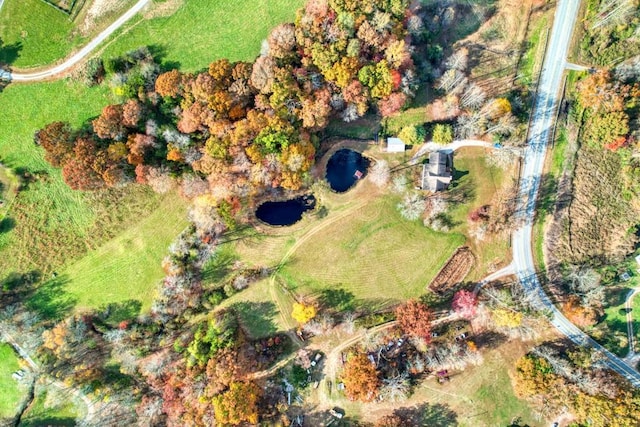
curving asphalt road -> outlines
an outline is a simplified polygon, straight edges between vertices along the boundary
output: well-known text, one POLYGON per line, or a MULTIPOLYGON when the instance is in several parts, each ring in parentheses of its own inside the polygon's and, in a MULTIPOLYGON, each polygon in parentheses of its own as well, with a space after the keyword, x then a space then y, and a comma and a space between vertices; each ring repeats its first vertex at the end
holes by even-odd
POLYGON ((550 315, 551 323, 562 333, 578 345, 589 346, 601 352, 605 357, 604 363, 610 368, 627 378, 635 387, 640 387, 640 374, 625 362, 601 346, 565 318, 544 292, 536 274, 532 251, 532 225, 535 214, 535 205, 544 164, 548 140, 552 134, 555 116, 555 110, 558 99, 569 46, 580 4, 580 0, 559 0, 555 14, 554 23, 545 58, 541 76, 525 153, 519 192, 519 211, 524 225, 514 232, 512 242, 514 266, 519 280, 526 292, 534 297, 538 309, 547 311, 550 315))
MULTIPOLYGON (((79 51, 60 64, 40 71, 29 73, 9 73, 8 79, 12 81, 21 82, 30 82, 48 79, 64 72, 68 70, 77 64, 99 45, 104 41, 127 21, 143 9, 151 0, 139 0, 133 7, 126 12, 79 51)), ((0 5, 4 0, 0 0, 0 5)))

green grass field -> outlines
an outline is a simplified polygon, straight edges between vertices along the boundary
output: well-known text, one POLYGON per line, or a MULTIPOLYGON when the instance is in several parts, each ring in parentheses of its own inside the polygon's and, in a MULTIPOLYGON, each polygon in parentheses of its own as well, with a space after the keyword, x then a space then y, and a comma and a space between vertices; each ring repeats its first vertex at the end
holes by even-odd
POLYGON ((20 368, 17 358, 11 347, 7 344, 0 344, 0 419, 14 416, 19 403, 23 397, 23 391, 16 381, 12 378, 11 374, 20 368))
MULTIPOLYGON (((11 85, 0 93, 0 107, 3 111, 3 124, 0 128, 0 160, 10 168, 39 172, 40 177, 16 198, 8 215, 12 224, 12 229, 0 234, 0 272, 6 273, 39 270, 47 277, 55 269, 68 284, 70 295, 82 306, 96 306, 113 300, 140 299, 144 307, 148 307, 152 295, 150 291, 160 277, 160 262, 168 244, 186 224, 178 212, 185 210, 175 204, 164 206, 158 196, 136 188, 99 194, 74 192, 63 183, 59 170, 50 167, 44 160, 42 150, 33 145, 33 132, 51 121, 62 120, 77 126, 99 113, 103 106, 114 101, 106 87, 91 88, 61 80, 56 82, 27 85, 11 85), (128 246, 139 250, 123 253, 128 246), (133 279, 140 287, 129 287, 133 279), (165 217, 170 219, 165 227, 165 217)), ((292 20, 302 0, 270 1, 259 7, 246 8, 244 3, 189 0, 171 17, 143 21, 132 31, 120 36, 109 48, 108 54, 114 55, 145 44, 160 48, 170 39, 172 46, 155 50, 163 52, 164 61, 175 61, 188 69, 203 68, 214 58, 225 57, 249 60, 258 55, 261 40, 276 23, 292 20), (223 26, 216 25, 221 18, 229 24, 223 26)), ((15 1, 7 0, 0 17, 5 17, 5 7, 15 1)))
POLYGON ((60 171, 49 166, 43 158, 43 151, 34 145, 33 138, 35 131, 49 122, 56 120, 68 121, 75 127, 96 114, 109 100, 106 89, 88 89, 79 85, 59 81, 51 83, 43 83, 31 85, 10 85, 0 95, 0 107, 4 111, 3 124, 0 128, 0 155, 4 164, 14 170, 19 169, 42 173, 39 180, 30 184, 27 190, 20 193, 8 214, 15 222, 15 228, 9 233, 0 234, 0 271, 24 270, 38 268, 50 269, 52 264, 57 265, 65 261, 70 250, 64 247, 78 246, 78 238, 84 237, 97 220, 96 213, 84 193, 72 191, 61 179, 60 171), (57 246, 57 254, 51 259, 45 259, 51 251, 41 252, 51 246, 57 246))
POLYGON ((81 38, 73 35, 74 25, 65 14, 39 0, 6 0, 0 12, 0 38, 3 42, 4 48, 0 50, 0 62, 5 62, 17 67, 34 67, 46 65, 62 58, 70 52, 73 46, 83 42, 81 38))
POLYGON ((142 45, 149 45, 162 54, 163 60, 174 68, 178 65, 182 71, 192 71, 204 68, 215 59, 226 58, 231 61, 252 60, 258 56, 262 40, 266 38, 270 30, 281 22, 293 22, 296 11, 306 2, 302 0, 254 0, 248 5, 246 1, 228 0, 185 0, 183 5, 172 16, 155 18, 137 23, 107 46, 103 56, 116 56, 142 45))
POLYGON ((456 233, 437 233, 425 227, 418 221, 412 222, 404 220, 395 208, 399 200, 391 195, 370 200, 365 206, 323 230, 302 244, 284 266, 281 273, 293 291, 301 295, 312 295, 320 298, 325 304, 340 309, 353 309, 364 306, 373 309, 423 294, 430 281, 457 247, 464 243, 465 237, 456 233))
MULTIPOLYGON (((61 427, 66 426, 76 426, 77 409, 72 402, 69 401, 62 396, 52 396, 57 400, 62 402, 60 403, 51 402, 46 388, 39 393, 37 393, 33 402, 28 409, 23 415, 19 427, 28 427, 51 426, 61 427)), ((49 393, 59 392, 57 388, 51 388, 49 393)))
POLYGON ((13 229, 0 234, 0 270, 3 274, 40 270, 46 277, 55 269, 60 273, 63 266, 83 257, 90 250, 94 250, 78 266, 70 266, 71 273, 65 275, 69 282, 69 291, 81 305, 102 304, 116 289, 128 292, 114 299, 120 301, 142 295, 143 306, 148 307, 151 296, 150 290, 155 286, 161 272, 160 263, 170 242, 184 226, 185 216, 184 204, 177 201, 164 205, 161 198, 148 189, 135 186, 103 193, 84 193, 71 190, 61 179, 60 171, 50 167, 43 159, 43 151, 33 145, 33 134, 38 128, 51 121, 66 120, 76 126, 99 112, 102 106, 110 101, 107 90, 102 88, 88 89, 80 85, 60 81, 52 83, 9 86, 0 96, 0 105, 5 106, 4 125, 0 129, 0 151, 3 163, 14 169, 25 169, 31 172, 42 171, 41 177, 18 195, 7 216, 13 223, 13 229), (140 250, 122 254, 107 252, 109 248, 116 249, 125 245, 127 241, 134 242, 140 250), (138 269, 140 274, 137 278, 140 288, 130 286, 138 269), (99 262, 94 258, 102 252, 107 257, 99 262), (104 246, 111 238, 119 236, 111 246, 104 246), (80 266, 87 266, 87 261, 93 264, 80 274, 80 266), (120 282, 105 283, 111 278, 120 282), (101 292, 96 292, 96 286, 101 286, 101 292))
POLYGON ((85 256, 61 272, 62 278, 68 278, 65 289, 73 299, 77 300, 78 307, 89 307, 94 308, 107 303, 134 300, 141 302, 143 311, 148 310, 154 297, 153 287, 164 275, 160 262, 167 253, 168 246, 187 225, 186 214, 186 202, 174 195, 162 198, 159 208, 100 247, 91 251, 85 256))

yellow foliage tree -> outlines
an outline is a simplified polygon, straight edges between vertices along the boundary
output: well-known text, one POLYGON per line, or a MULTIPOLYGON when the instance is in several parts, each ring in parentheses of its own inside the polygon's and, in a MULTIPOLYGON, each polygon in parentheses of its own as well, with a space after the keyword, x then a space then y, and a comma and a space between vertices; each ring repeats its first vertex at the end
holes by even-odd
POLYGON ((501 327, 515 328, 521 325, 523 316, 522 313, 517 312, 507 309, 499 308, 492 311, 492 316, 496 326, 501 327))
POLYGON ((307 305, 300 303, 293 303, 293 309, 291 315, 297 322, 301 324, 305 324, 315 317, 317 313, 317 309, 311 305, 307 305))

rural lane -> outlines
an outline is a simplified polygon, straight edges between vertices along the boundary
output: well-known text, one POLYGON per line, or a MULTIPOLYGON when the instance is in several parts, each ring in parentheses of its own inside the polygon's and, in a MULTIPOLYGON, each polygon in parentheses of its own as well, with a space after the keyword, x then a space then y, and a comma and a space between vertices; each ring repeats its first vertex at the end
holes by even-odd
POLYGON ((575 343, 584 346, 590 346, 604 355, 604 363, 611 369, 624 376, 636 387, 640 387, 640 374, 625 362, 604 348, 566 319, 545 293, 537 276, 533 259, 532 246, 532 234, 536 200, 538 195, 548 142, 553 131, 556 110, 569 46, 580 5, 580 0, 559 0, 555 14, 554 23, 546 53, 542 70, 524 157, 518 199, 518 213, 521 217, 523 226, 514 231, 512 242, 513 261, 517 277, 527 293, 532 296, 538 309, 548 311, 552 324, 562 333, 575 343))
MULTIPOLYGON (((144 8, 152 0, 139 0, 134 6, 127 11, 80 50, 58 65, 52 66, 46 69, 29 73, 9 73, 9 80, 17 82, 30 82, 44 80, 53 77, 70 69, 81 61, 92 51, 125 23, 144 8)), ((0 4, 5 0, 0 0, 0 4)))

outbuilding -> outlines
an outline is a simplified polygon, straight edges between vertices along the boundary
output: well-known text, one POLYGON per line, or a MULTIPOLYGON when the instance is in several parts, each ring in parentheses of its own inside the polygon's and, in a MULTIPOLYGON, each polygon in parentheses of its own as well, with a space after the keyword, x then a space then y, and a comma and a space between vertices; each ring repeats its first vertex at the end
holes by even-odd
POLYGON ((394 137, 390 137, 392 138, 387 138, 387 152, 392 153, 403 153, 405 150, 405 144, 400 138, 394 137))

